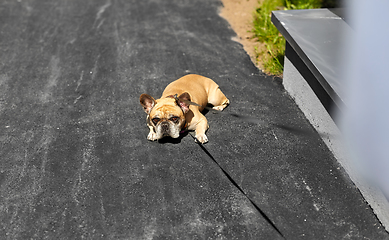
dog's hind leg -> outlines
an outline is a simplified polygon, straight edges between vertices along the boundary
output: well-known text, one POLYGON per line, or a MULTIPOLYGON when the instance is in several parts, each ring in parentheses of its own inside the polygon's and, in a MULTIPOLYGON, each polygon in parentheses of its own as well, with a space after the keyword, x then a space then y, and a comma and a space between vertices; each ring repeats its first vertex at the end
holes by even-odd
POLYGON ((220 111, 221 111, 225 108, 230 104, 230 102, 220 89, 219 86, 214 92, 209 94, 208 104, 209 103, 213 105, 213 109, 220 111))

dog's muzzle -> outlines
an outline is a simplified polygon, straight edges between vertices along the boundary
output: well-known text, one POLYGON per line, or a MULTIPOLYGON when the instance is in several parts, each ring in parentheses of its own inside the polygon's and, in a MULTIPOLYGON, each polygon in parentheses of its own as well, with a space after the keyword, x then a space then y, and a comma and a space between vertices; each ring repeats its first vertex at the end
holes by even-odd
POLYGON ((161 132, 163 136, 170 136, 170 126, 169 122, 165 121, 160 123, 161 132))

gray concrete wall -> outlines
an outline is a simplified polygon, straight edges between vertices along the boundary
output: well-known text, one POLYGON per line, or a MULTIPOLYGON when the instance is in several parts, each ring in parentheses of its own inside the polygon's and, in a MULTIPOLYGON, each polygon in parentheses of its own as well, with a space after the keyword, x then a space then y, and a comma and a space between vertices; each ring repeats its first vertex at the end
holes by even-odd
MULTIPOLYGON (((359 175, 353 166, 351 158, 345 150, 346 148, 342 140, 340 130, 304 78, 299 71, 290 59, 294 59, 296 56, 289 56, 285 56, 283 82, 284 87, 305 115, 308 120, 320 135, 330 151, 334 154, 334 156, 345 170, 362 194, 365 199, 372 208, 377 217, 381 222, 387 231, 389 231, 389 203, 380 190, 373 187, 366 183, 359 175)), ((297 66, 301 71, 307 71, 307 69, 301 68, 297 66)), ((289 51, 292 54, 296 52, 289 51)))

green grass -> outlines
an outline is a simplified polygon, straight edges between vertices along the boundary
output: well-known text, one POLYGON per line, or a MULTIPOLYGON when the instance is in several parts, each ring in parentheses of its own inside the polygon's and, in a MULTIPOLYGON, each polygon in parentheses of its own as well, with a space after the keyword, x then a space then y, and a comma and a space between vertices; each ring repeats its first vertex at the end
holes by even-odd
POLYGON ((275 10, 309 9, 318 8, 323 7, 322 0, 263 0, 259 7, 254 14, 253 29, 254 36, 259 42, 264 43, 265 48, 264 50, 256 49, 257 57, 257 61, 261 61, 265 72, 272 75, 282 75, 285 50, 285 40, 271 21, 271 12, 275 10))

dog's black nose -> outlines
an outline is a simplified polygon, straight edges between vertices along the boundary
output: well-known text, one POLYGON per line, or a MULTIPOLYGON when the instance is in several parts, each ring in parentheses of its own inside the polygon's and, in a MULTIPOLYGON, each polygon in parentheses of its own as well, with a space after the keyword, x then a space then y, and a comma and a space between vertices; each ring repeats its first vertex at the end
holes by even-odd
POLYGON ((161 129, 163 133, 167 133, 169 130, 169 123, 166 121, 160 123, 161 129))

